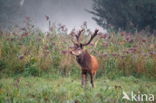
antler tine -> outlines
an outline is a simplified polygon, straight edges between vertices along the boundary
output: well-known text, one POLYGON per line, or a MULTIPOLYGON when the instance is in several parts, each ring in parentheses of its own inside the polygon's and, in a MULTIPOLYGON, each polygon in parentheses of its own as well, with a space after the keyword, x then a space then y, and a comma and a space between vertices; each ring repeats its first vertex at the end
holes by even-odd
POLYGON ((74 41, 74 37, 76 37, 75 30, 76 29, 73 29, 70 34, 71 36, 71 40, 73 44, 78 44, 74 41))
POLYGON ((83 44, 82 45, 82 46, 86 46, 89 45, 94 38, 98 33, 99 30, 97 28, 92 36, 91 34, 91 37, 89 41, 87 43, 83 44))
POLYGON ((75 35, 78 43, 80 43, 80 37, 82 33, 84 30, 85 29, 83 29, 79 31, 78 34, 79 35, 75 35))
POLYGON ((73 41, 75 40, 71 39, 72 43, 75 44, 77 43, 73 41))

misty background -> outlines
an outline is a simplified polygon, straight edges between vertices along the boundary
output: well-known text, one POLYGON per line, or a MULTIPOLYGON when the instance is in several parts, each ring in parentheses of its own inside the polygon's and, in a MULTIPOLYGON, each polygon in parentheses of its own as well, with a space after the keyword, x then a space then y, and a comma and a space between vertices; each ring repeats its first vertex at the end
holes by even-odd
POLYGON ((102 30, 96 23, 92 18, 94 16, 85 10, 92 10, 93 1, 91 0, 5 0, 0 0, 1 9, 0 12, 0 26, 2 27, 7 24, 12 24, 23 25, 23 22, 25 17, 29 17, 31 18, 34 25, 38 27, 44 31, 47 31, 48 29, 48 24, 46 20, 45 16, 49 16, 52 23, 59 24, 65 24, 70 31, 72 28, 80 28, 80 27, 86 20, 88 27, 88 28, 93 30, 97 28, 101 29, 102 30))

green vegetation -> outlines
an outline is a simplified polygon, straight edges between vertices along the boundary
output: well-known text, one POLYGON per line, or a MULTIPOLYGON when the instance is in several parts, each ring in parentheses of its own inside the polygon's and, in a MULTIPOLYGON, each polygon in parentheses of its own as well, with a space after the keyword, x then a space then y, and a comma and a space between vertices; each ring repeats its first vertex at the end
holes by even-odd
MULTIPOLYGON (((67 34, 65 31, 56 28, 51 31, 47 33, 43 33, 35 29, 25 28, 27 30, 21 31, 21 34, 16 32, 9 33, 3 32, 0 35, 0 73, 0 77, 4 77, 21 75, 26 76, 41 76, 47 73, 53 74, 61 76, 77 76, 80 72, 79 68, 76 62, 74 57, 69 52, 69 47, 73 46, 71 40, 72 36, 67 34)), ((108 34, 99 33, 99 35, 96 39, 91 45, 86 48, 89 52, 97 57, 100 63, 100 69, 97 76, 102 78, 102 75, 106 75, 111 79, 115 78, 119 76, 130 76, 132 75, 136 77, 140 77, 155 78, 156 76, 156 41, 155 36, 140 36, 144 34, 137 33, 133 35, 129 35, 131 34, 124 32, 116 33, 112 32, 108 34)), ((90 35, 86 28, 86 30, 82 38, 84 42, 90 35)))
MULTIPOLYGON (((97 80, 95 80, 96 88, 91 88, 88 83, 87 88, 81 88, 80 81, 81 73, 78 65, 75 61, 75 59, 68 51, 72 45, 71 38, 72 33, 74 36, 74 31, 68 35, 64 26, 59 27, 55 26, 49 29, 52 30, 48 33, 44 33, 36 29, 31 28, 32 25, 29 24, 28 27, 20 29, 15 27, 11 32, 1 32, 0 35, 0 103, 6 102, 11 103, 37 103, 41 102, 62 103, 109 103, 124 103, 124 100, 122 100, 122 91, 126 91, 128 92, 132 91, 136 92, 156 94, 156 84, 155 80, 156 76, 156 40, 155 36, 147 36, 142 33, 134 33, 133 35, 125 32, 119 32, 117 33, 113 32, 106 34, 99 33, 99 35, 91 45, 86 48, 89 52, 97 57, 100 63, 100 68, 97 74, 97 80)), ((88 30, 84 27, 85 31, 82 37, 84 42, 90 35, 90 30, 88 30)), ((132 103, 127 101, 126 101, 126 103, 132 103)))
MULTIPOLYGON (((96 80, 96 88, 92 88, 91 85, 88 84, 87 88, 82 88, 80 84, 80 80, 75 79, 71 78, 48 78, 32 77, 28 77, 24 78, 22 77, 20 78, 11 78, 1 79, 0 82, 0 102, 3 103, 7 102, 10 103, 113 103, 137 103, 135 102, 130 101, 126 100, 123 100, 122 97, 123 96, 122 91, 126 91, 129 95, 131 91, 134 91, 136 94, 139 90, 141 94, 142 93, 156 94, 156 82, 147 81, 143 81, 135 78, 133 77, 123 77, 119 79, 119 78, 115 80, 110 80, 106 78, 101 78, 96 80)), ((152 103, 150 102, 144 102, 147 103, 152 103)))

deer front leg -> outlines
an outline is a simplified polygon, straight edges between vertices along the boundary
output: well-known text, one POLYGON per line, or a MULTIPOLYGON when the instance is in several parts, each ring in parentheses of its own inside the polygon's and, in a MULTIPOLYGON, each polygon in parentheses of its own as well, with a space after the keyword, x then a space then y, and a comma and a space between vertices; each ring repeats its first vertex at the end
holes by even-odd
POLYGON ((87 73, 83 71, 82 72, 82 82, 81 80, 82 87, 86 87, 87 79, 87 73))

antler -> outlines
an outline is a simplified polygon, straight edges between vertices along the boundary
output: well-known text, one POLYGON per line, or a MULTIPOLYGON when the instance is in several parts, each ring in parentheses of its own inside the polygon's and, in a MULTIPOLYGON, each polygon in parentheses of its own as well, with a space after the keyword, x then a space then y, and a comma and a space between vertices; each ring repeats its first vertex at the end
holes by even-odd
POLYGON ((85 29, 83 29, 79 31, 78 35, 75 35, 78 43, 80 44, 80 37, 82 33, 84 30, 85 29))
POLYGON ((91 37, 89 41, 87 43, 83 44, 82 45, 82 46, 86 46, 90 44, 93 39, 98 33, 99 30, 97 28, 92 36, 91 34, 91 37))
POLYGON ((80 44, 80 36, 84 30, 84 29, 81 30, 77 33, 79 34, 75 34, 74 29, 70 34, 73 38, 75 35, 76 38, 76 40, 77 42, 74 41, 74 38, 71 39, 71 41, 75 44, 80 44))

